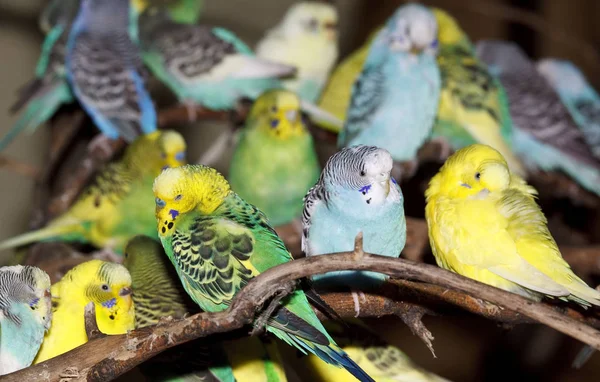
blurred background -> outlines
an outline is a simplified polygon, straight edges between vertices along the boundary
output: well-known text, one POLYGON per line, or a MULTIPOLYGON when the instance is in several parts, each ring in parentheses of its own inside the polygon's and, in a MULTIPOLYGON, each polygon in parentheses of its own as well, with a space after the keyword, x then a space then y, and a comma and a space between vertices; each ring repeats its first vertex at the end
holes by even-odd
MULTIPOLYGON (((435 337, 434 343, 437 359, 399 320, 389 317, 380 319, 377 323, 383 337, 395 343, 420 365, 452 381, 500 381, 515 380, 538 381, 600 381, 600 355, 595 354, 581 370, 573 370, 570 365, 581 344, 547 328, 534 325, 523 325, 513 328, 504 328, 493 322, 465 314, 459 316, 427 317, 424 322, 435 337)), ((594 0, 437 0, 422 3, 443 8, 454 16, 473 41, 483 38, 499 38, 516 41, 532 58, 555 57, 568 59, 579 66, 596 89, 600 89, 600 1, 594 0)), ((0 135, 4 135, 16 118, 7 112, 15 98, 16 89, 32 77, 43 37, 38 25, 38 15, 46 2, 39 0, 0 0, 0 135)), ((201 22, 225 27, 232 30, 251 46, 255 45, 266 30, 277 23, 293 0, 206 0, 201 22)), ((340 16, 340 60, 362 44, 373 28, 383 23, 402 1, 394 0, 336 0, 340 16)), ((0 240, 22 232, 28 228, 34 180, 0 169, 0 240)), ((2 154, 35 167, 41 166, 46 158, 49 134, 48 129, 40 129, 31 137, 21 136, 2 154)), ((223 126, 220 122, 201 122, 179 129, 188 139, 189 161, 195 161, 223 126)), ((410 203, 416 207, 407 214, 418 217, 423 217, 422 205, 410 203)), ((332 151, 333 147, 319 147, 323 163, 332 151)), ((577 244, 576 238, 563 233, 562 244, 577 244)), ((226 152, 218 169, 224 171, 230 154, 226 152)), ((1 253, 1 264, 10 253, 1 253)))

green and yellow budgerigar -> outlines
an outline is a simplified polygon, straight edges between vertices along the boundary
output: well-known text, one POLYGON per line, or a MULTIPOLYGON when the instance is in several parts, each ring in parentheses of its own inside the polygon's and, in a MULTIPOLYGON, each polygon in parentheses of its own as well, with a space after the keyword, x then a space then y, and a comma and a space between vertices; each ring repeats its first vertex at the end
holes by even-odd
POLYGON ((573 272, 568 264, 562 257, 558 247, 547 227, 547 220, 535 200, 536 190, 509 169, 506 161, 498 151, 487 145, 475 144, 459 150, 448 159, 438 174, 433 177, 426 192, 426 219, 428 224, 431 247, 439 266, 475 280, 539 301, 543 296, 573 301, 583 306, 600 305, 600 292, 590 287, 573 272))
POLYGON ((134 329, 135 314, 131 296, 132 291, 130 274, 125 267, 120 264, 98 260, 91 260, 76 266, 67 272, 61 280, 51 287, 53 311, 53 318, 51 326, 45 337, 39 352, 33 363, 36 364, 64 353, 87 342, 88 338, 85 329, 84 314, 86 305, 91 302, 95 304, 96 319, 99 330, 103 333, 111 335, 122 334, 134 329))
POLYGON ((288 223, 301 214, 303 207, 303 197, 319 178, 320 168, 312 137, 302 120, 300 108, 300 99, 292 92, 285 90, 269 90, 259 97, 252 108, 234 152, 229 171, 229 181, 233 190, 248 202, 254 205, 264 212, 272 225, 276 226, 288 223))
MULTIPOLYGON (((328 331, 338 342, 347 353, 367 372, 378 382, 450 382, 450 381, 426 370, 417 365, 401 350, 383 340, 363 323, 357 320, 345 321, 345 327, 333 321, 328 321, 323 324, 328 331)), ((300 365, 310 374, 312 382, 353 382, 352 378, 342 370, 322 362, 312 354, 301 358, 300 365)))
POLYGON ((523 177, 526 173, 524 167, 511 148, 512 136, 512 122, 505 92, 498 80, 489 73, 486 65, 476 57, 473 46, 466 34, 449 14, 440 9, 432 8, 438 24, 439 49, 437 59, 442 79, 438 116, 433 131, 433 136, 441 138, 448 142, 454 150, 476 143, 487 144, 500 151, 508 163, 511 170, 523 177))
POLYGON ((204 7, 204 0, 131 0, 131 4, 136 13, 140 13, 147 8, 163 9, 167 11, 172 20, 178 23, 189 24, 193 24, 197 23, 204 7))
MULTIPOLYGON (((320 108, 330 113, 345 122, 347 110, 350 104, 353 85, 361 72, 368 55, 371 43, 382 28, 381 26, 369 35, 366 42, 362 46, 347 57, 335 68, 329 79, 327 84, 322 93, 318 105, 320 108)), ((341 130, 340 126, 314 118, 312 120, 324 129, 337 133, 341 130)))
MULTIPOLYGON (((224 349, 217 345, 207 346, 206 342, 202 343, 195 341, 170 350, 142 366, 142 373, 153 381, 175 381, 210 380, 246 382, 286 382, 285 374, 276 349, 269 347, 256 337, 250 337, 246 339, 231 341, 225 344, 224 349)), ((148 236, 140 235, 131 239, 125 249, 124 264, 131 274, 136 323, 136 328, 157 324, 162 317, 170 316, 179 319, 188 313, 196 313, 199 309, 184 291, 174 268, 165 254, 161 242, 148 236)))
MULTIPOLYGON (((291 261, 292 257, 261 211, 241 198, 233 192, 225 178, 214 169, 200 165, 186 165, 181 167, 167 169, 156 178, 153 188, 156 199, 156 214, 159 236, 167 255, 174 265, 185 290, 204 311, 214 312, 226 309, 239 291, 253 278, 270 268, 291 261)), ((322 360, 335 365, 344 367, 361 381, 373 380, 339 347, 327 333, 312 309, 303 291, 297 290, 282 300, 282 306, 268 321, 266 329, 287 343, 303 351, 317 354, 322 360)))
POLYGON ((175 167, 185 163, 186 144, 182 136, 175 131, 165 130, 141 136, 127 148, 123 158, 119 161, 111 164, 96 176, 94 183, 87 187, 68 211, 53 220, 44 228, 12 238, 0 243, 0 249, 6 249, 38 241, 48 240, 80 242, 90 243, 98 247, 111 249, 118 253, 122 253, 124 246, 131 237, 138 234, 156 235, 156 225, 152 207, 153 197, 151 190, 154 179, 165 167, 175 167))

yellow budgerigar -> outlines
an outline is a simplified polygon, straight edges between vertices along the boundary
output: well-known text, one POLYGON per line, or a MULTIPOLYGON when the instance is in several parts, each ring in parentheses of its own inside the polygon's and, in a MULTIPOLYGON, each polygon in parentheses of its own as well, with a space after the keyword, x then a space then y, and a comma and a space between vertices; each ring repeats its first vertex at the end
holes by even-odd
POLYGON ((499 152, 487 145, 475 144, 459 150, 451 156, 432 179, 426 192, 426 216, 432 250, 439 266, 475 280, 537 300, 544 296, 573 301, 583 306, 600 305, 600 292, 591 288, 574 273, 562 257, 557 245, 547 227, 547 220, 535 200, 536 190, 519 177, 509 171, 506 161, 499 152))
MULTIPOLYGON (((334 70, 326 86, 321 95, 318 105, 320 108, 332 114, 344 122, 346 117, 346 113, 349 106, 352 93, 353 84, 361 72, 368 55, 371 42, 382 28, 380 27, 370 34, 364 45, 343 60, 334 70)), ((341 130, 339 126, 312 117, 314 123, 325 129, 337 133, 341 130)))
POLYGON ((39 230, 23 234, 0 243, 0 249, 12 248, 38 241, 51 240, 90 243, 100 248, 109 248, 120 254, 130 238, 138 234, 144 234, 157 237, 153 205, 152 185, 155 177, 166 167, 177 167, 185 163, 186 142, 178 132, 170 130, 160 130, 141 136, 128 146, 121 160, 110 164, 96 176, 93 183, 85 189, 74 204, 63 214, 49 222, 47 226, 39 230))
POLYGON ((50 328, 45 337, 40 350, 34 362, 36 364, 64 353, 87 342, 84 319, 85 306, 90 302, 94 302, 98 328, 103 333, 112 335, 125 333, 129 330, 133 330, 135 317, 132 299, 131 276, 125 267, 120 264, 98 260, 91 260, 76 266, 67 272, 61 280, 52 286, 53 321, 50 328))

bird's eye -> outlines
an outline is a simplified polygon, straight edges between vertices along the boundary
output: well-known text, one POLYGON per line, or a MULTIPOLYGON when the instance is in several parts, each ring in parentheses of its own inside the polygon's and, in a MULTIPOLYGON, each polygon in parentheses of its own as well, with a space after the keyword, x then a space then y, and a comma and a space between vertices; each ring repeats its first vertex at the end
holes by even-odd
POLYGON ((162 153, 161 155, 162 159, 166 159, 167 156, 166 153, 162 153))
POLYGON ((366 173, 363 169, 360 173, 361 176, 365 176, 366 174, 366 173))
POLYGON ((317 19, 313 18, 311 18, 308 22, 307 24, 309 29, 313 30, 311 31, 315 31, 318 29, 319 23, 317 19))
POLYGON ((278 110, 277 105, 276 107, 275 105, 271 107, 271 111, 274 113, 276 113, 278 110))
POLYGON ((174 199, 174 201, 178 201, 182 199, 182 194, 178 194, 174 199))
POLYGON ((479 181, 481 176, 481 173, 479 172, 478 171, 475 175, 475 179, 479 181))
POLYGON ((126 251, 124 254, 125 259, 126 258, 128 258, 128 254, 126 251))
POLYGON ((102 290, 107 291, 109 290, 109 286, 106 284, 102 284, 101 287, 102 290))

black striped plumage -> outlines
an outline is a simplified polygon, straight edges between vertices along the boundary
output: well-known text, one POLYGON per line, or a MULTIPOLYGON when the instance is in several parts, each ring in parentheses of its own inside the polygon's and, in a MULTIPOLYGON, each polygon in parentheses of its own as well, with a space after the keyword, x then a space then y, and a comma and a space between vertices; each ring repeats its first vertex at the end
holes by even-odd
POLYGON ((35 292, 36 282, 34 272, 39 271, 37 268, 29 266, 9 266, 0 268, 0 311, 4 317, 11 321, 16 325, 21 325, 21 318, 12 312, 11 305, 17 303, 25 303, 30 304, 35 300, 36 296, 35 292))

